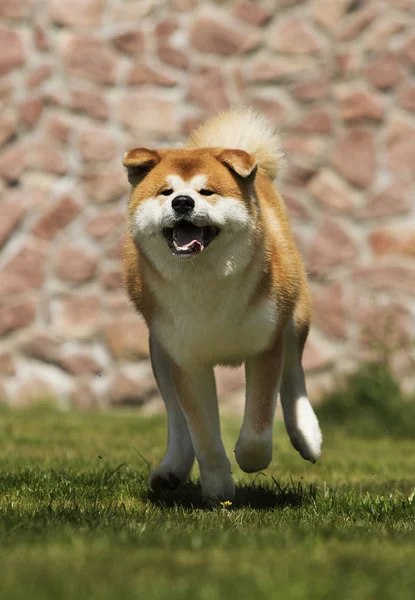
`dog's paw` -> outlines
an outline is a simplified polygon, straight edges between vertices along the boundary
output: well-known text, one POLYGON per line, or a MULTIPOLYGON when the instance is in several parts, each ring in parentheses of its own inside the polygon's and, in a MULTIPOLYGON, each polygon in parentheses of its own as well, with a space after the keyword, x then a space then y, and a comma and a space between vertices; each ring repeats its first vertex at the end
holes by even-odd
POLYGON ((272 438, 267 432, 267 435, 244 435, 242 432, 235 447, 235 457, 238 464, 242 471, 249 473, 257 472, 266 469, 270 464, 272 457, 272 438))
POLYGON ((156 492, 172 490, 176 489, 182 482, 180 478, 172 472, 161 468, 157 468, 151 473, 149 483, 151 489, 156 492))
POLYGON ((293 446, 305 460, 315 463, 321 454, 322 436, 317 418, 308 399, 305 396, 297 401, 296 413, 294 422, 286 424, 287 431, 293 446))
POLYGON ((235 493, 235 488, 233 478, 228 468, 226 471, 219 469, 213 470, 205 470, 201 471, 201 478, 203 494, 203 497, 206 502, 210 504, 215 504, 222 501, 232 501, 235 493))
POLYGON ((186 480, 189 475, 193 461, 187 461, 187 464, 179 465, 177 464, 161 463, 160 466, 153 470, 150 475, 149 484, 152 490, 156 491, 173 490, 186 480))

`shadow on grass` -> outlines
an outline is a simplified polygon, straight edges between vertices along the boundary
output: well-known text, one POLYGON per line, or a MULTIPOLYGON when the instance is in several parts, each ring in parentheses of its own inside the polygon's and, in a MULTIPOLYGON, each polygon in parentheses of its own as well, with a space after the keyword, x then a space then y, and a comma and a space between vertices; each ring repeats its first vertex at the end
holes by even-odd
MULTIPOLYGON (((292 482, 283 486, 273 478, 263 483, 257 483, 258 475, 253 482, 248 484, 240 484, 235 486, 235 497, 230 506, 225 504, 228 510, 247 508, 268 511, 288 506, 293 507, 301 506, 310 502, 316 495, 316 488, 312 485, 306 485, 292 482)), ((186 482, 175 490, 159 492, 149 490, 146 496, 147 500, 153 504, 167 508, 179 507, 191 510, 201 508, 209 508, 209 504, 203 501, 200 482, 186 482)))

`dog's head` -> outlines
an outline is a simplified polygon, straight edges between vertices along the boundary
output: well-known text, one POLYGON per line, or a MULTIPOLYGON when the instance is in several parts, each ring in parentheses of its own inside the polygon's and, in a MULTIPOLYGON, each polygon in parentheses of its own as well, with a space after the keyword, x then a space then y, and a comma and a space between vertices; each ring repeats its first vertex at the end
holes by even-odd
POLYGON ((143 148, 137 148, 127 152, 122 163, 127 167, 129 179, 133 187, 129 207, 129 229, 135 242, 151 261, 158 262, 194 258, 211 261, 220 260, 233 260, 238 244, 248 244, 255 227, 257 209, 253 193, 253 183, 256 171, 256 159, 246 151, 215 148, 190 149, 186 148, 155 151, 143 148))

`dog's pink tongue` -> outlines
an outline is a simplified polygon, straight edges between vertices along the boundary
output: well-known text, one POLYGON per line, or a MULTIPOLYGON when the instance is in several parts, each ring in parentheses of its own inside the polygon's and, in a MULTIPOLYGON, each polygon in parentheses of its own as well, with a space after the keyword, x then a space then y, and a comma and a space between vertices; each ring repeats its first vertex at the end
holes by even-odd
POLYGON ((177 245, 181 248, 190 249, 201 252, 204 248, 202 233, 201 228, 195 226, 189 223, 179 224, 176 228, 176 241, 177 245))

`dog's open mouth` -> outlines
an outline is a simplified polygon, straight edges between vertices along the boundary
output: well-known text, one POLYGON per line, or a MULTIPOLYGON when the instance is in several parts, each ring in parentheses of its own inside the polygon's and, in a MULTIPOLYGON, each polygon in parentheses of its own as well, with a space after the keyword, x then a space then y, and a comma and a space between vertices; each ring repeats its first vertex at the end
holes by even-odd
POLYGON ((166 239, 169 246, 174 254, 183 257, 189 257, 194 256, 202 252, 219 233, 219 229, 214 226, 207 226, 199 227, 185 220, 179 222, 172 228, 167 228, 163 229, 163 234, 166 239))

